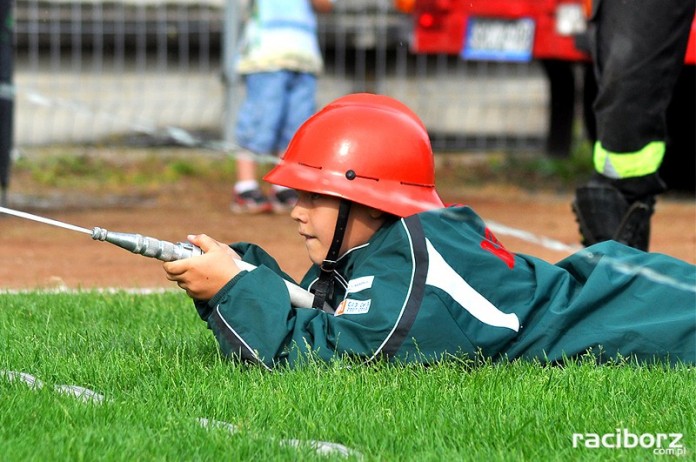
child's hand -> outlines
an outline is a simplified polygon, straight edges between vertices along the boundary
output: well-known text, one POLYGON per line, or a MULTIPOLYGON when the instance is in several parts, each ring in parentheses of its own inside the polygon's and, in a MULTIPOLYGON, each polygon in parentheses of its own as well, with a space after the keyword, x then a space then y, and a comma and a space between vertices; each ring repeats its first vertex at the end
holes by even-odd
POLYGON ((214 240, 205 234, 191 235, 187 237, 189 241, 203 250, 203 255, 171 262, 165 262, 163 266, 168 280, 176 282, 180 288, 184 289, 191 298, 198 300, 209 300, 229 281, 241 271, 233 260, 239 259, 239 255, 227 245, 214 240))

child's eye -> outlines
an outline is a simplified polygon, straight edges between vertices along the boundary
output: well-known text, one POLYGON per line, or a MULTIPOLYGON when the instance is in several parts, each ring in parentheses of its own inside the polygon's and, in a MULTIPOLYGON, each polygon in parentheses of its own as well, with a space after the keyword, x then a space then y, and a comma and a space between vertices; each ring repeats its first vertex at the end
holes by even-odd
POLYGON ((305 201, 310 204, 316 204, 316 203, 326 199, 329 196, 319 193, 304 191, 299 191, 299 196, 300 200, 305 201))

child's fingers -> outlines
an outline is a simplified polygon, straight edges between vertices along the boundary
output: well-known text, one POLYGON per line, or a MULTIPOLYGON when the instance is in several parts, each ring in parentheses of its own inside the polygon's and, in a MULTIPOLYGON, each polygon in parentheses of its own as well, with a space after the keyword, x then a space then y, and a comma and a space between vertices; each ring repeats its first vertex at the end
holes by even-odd
POLYGON ((188 235, 187 238, 190 242, 199 247, 206 253, 222 244, 205 234, 199 234, 197 235, 188 235))
POLYGON ((163 268, 166 273, 169 280, 174 280, 173 278, 181 275, 187 271, 189 267, 188 263, 184 260, 177 260, 179 261, 165 262, 163 264, 163 268))

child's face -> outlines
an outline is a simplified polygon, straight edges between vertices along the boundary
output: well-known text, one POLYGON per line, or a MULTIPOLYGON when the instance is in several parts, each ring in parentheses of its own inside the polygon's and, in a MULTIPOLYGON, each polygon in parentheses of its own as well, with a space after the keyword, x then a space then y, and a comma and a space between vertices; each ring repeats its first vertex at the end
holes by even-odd
MULTIPOLYGON (((340 199, 320 194, 302 191, 298 191, 298 202, 291 212, 291 216, 298 224, 298 232, 305 240, 305 244, 311 261, 315 264, 321 264, 326 257, 332 241, 338 214, 340 199)), ((343 255, 347 250, 367 242, 383 223, 385 218, 382 212, 353 202, 348 223, 339 255, 343 255)))

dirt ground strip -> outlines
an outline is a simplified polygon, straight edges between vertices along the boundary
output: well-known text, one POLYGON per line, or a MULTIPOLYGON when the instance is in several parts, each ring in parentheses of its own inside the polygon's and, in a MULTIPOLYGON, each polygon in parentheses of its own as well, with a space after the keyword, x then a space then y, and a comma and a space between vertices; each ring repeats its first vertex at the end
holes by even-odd
MULTIPOLYGON (((31 200, 19 201, 20 193, 10 194, 10 208, 24 203, 23 210, 90 229, 97 226, 113 231, 134 232, 176 242, 185 240, 187 234, 205 233, 223 242, 250 241, 258 243, 278 259, 284 269, 292 276, 299 279, 308 266, 308 260, 295 223, 286 215, 237 216, 229 211, 230 184, 213 184, 187 179, 147 201, 123 199, 129 206, 30 208, 31 200)), ((0 290, 71 288, 174 288, 173 284, 166 280, 159 261, 131 254, 108 243, 93 241, 88 235, 4 215, 0 220, 0 290)), ((526 232, 537 238, 547 238, 579 249, 577 227, 570 209, 571 195, 567 193, 527 192, 513 187, 492 185, 479 188, 464 187, 442 195, 446 201, 471 205, 482 217, 495 223, 526 232)), ((664 197, 658 203, 654 217, 651 250, 696 263, 696 205, 693 200, 664 197)), ((510 251, 538 256, 550 262, 555 262, 569 255, 573 249, 555 250, 540 244, 498 232, 498 237, 510 251)))

